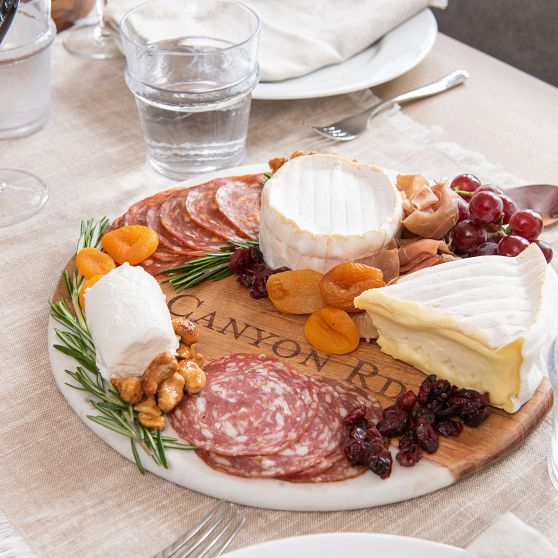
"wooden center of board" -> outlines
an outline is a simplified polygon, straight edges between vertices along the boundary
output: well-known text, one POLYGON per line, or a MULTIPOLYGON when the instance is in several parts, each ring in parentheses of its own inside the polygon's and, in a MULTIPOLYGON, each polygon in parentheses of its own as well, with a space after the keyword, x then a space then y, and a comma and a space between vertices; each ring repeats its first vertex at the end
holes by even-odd
MULTIPOLYGON (((209 361, 234 353, 264 354, 283 360, 304 374, 339 379, 371 391, 384 407, 391 405, 399 395, 410 389, 417 391, 425 376, 413 367, 382 353, 376 343, 361 342, 357 350, 345 355, 332 355, 315 350, 306 340, 303 331, 307 316, 288 315, 279 313, 268 299, 251 299, 248 289, 241 287, 234 276, 215 282, 209 281, 180 293, 175 292, 168 283, 161 283, 172 317, 186 317, 201 326, 201 335, 197 350, 209 361)), ((425 458, 449 468, 456 478, 462 478, 498 460, 517 446, 542 419, 551 406, 552 392, 549 381, 545 378, 530 401, 513 415, 497 409, 480 427, 464 429, 458 438, 441 438, 438 452, 425 458)), ((64 285, 60 280, 55 293, 55 301, 64 295, 64 285)), ((73 261, 68 264, 68 271, 74 268, 73 261)))

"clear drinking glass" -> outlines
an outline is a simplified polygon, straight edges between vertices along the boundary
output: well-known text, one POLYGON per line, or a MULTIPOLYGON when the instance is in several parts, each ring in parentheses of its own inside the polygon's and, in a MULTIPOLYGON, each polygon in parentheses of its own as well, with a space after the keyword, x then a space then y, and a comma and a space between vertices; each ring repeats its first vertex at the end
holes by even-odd
POLYGON ((72 54, 85 58, 92 59, 109 59, 122 56, 110 32, 105 25, 103 16, 106 0, 96 0, 97 23, 88 25, 81 25, 72 29, 65 34, 64 45, 67 50, 72 54))
POLYGON ((553 424, 550 448, 548 460, 548 469, 550 477, 556 490, 558 490, 558 342, 555 340, 551 346, 549 358, 549 376, 553 389, 554 396, 553 413, 553 424))
MULTIPOLYGON (((50 17, 50 0, 21 0, 12 23, 0 46, 0 140, 28 135, 40 129, 47 121, 50 111, 50 46, 56 34, 55 24, 50 17)), ((48 194, 46 185, 34 175, 15 169, 0 169, 0 226, 11 225, 32 216, 42 208, 47 199, 48 194)))
POLYGON ((236 165, 244 158, 252 91, 258 82, 257 45, 260 23, 256 14, 249 8, 234 0, 151 0, 127 13, 121 22, 120 31, 127 61, 125 76, 127 85, 135 96, 147 148, 147 158, 152 167, 162 175, 175 179, 236 165))

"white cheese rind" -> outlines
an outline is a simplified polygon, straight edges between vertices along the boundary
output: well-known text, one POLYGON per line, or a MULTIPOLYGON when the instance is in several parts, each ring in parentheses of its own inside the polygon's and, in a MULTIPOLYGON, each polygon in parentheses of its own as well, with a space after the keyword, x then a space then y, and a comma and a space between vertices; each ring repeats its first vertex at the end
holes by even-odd
POLYGON ((179 343, 173 329, 170 315, 163 293, 157 281, 140 267, 131 266, 126 263, 109 273, 85 292, 85 310, 87 323, 96 351, 96 363, 104 379, 132 376, 141 376, 154 357, 161 352, 175 353, 179 343))
POLYGON ((298 157, 286 163, 266 182, 262 194, 262 207, 260 217, 260 246, 266 263, 273 268, 285 266, 295 269, 313 269, 324 273, 339 263, 360 259, 374 254, 389 244, 399 230, 403 214, 401 195, 389 177, 380 169, 371 165, 352 161, 336 156, 318 154, 298 157))
POLYGON ((548 350, 558 331, 555 313, 558 288, 558 277, 547 263, 539 248, 534 244, 517 257, 483 256, 447 263, 410 274, 394 285, 367 291, 355 299, 355 306, 367 310, 379 332, 378 343, 383 351, 416 367, 426 373, 434 373, 460 386, 489 392, 494 405, 511 412, 517 411, 534 393, 545 373, 548 350))

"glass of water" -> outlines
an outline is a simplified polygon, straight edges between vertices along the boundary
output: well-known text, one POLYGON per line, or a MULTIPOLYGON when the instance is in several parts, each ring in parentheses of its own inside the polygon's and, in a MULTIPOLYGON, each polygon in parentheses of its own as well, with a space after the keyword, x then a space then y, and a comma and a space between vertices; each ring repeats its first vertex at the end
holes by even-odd
MULTIPOLYGON (((56 34, 55 24, 50 16, 50 0, 21 0, 9 29, 0 46, 0 140, 21 137, 37 131, 47 122, 50 111, 50 66, 51 58, 50 47, 56 34)), ((0 226, 7 226, 24 220, 38 212, 47 201, 48 191, 44 182, 32 174, 16 169, 0 169, 0 226)), ((0 143, 0 151, 7 148, 0 143)))
POLYGON ((257 63, 257 44, 260 27, 259 19, 251 9, 234 0, 151 0, 127 13, 121 21, 120 31, 127 62, 125 74, 126 83, 135 96, 146 143, 148 161, 155 170, 166 177, 177 179, 238 164, 244 158, 252 91, 259 79, 259 69, 257 63))
POLYGON ((548 471, 555 488, 558 490, 558 341, 555 340, 551 346, 549 358, 549 376, 553 389, 554 394, 553 415, 553 424, 550 448, 548 460, 548 471))

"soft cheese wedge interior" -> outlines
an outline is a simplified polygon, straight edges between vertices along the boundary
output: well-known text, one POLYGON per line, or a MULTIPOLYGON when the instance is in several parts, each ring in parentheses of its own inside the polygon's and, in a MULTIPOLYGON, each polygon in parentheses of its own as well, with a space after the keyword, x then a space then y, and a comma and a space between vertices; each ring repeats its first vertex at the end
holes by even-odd
POLYGON ((337 264, 370 256, 385 247, 399 231, 402 214, 402 200, 400 194, 390 178, 378 167, 332 155, 317 154, 294 158, 286 163, 267 181, 263 190, 260 220, 260 246, 266 263, 273 268, 287 266, 293 269, 313 269, 324 273, 337 264))
POLYGON ((532 396, 544 375, 549 345, 556 336, 556 293, 558 279, 538 247, 533 244, 517 257, 483 256, 454 261, 413 273, 399 280, 397 284, 367 291, 355 299, 355 306, 367 311, 379 333, 378 342, 382 351, 417 368, 427 374, 433 373, 460 387, 466 387, 490 394, 492 404, 509 412, 515 412, 532 396))

